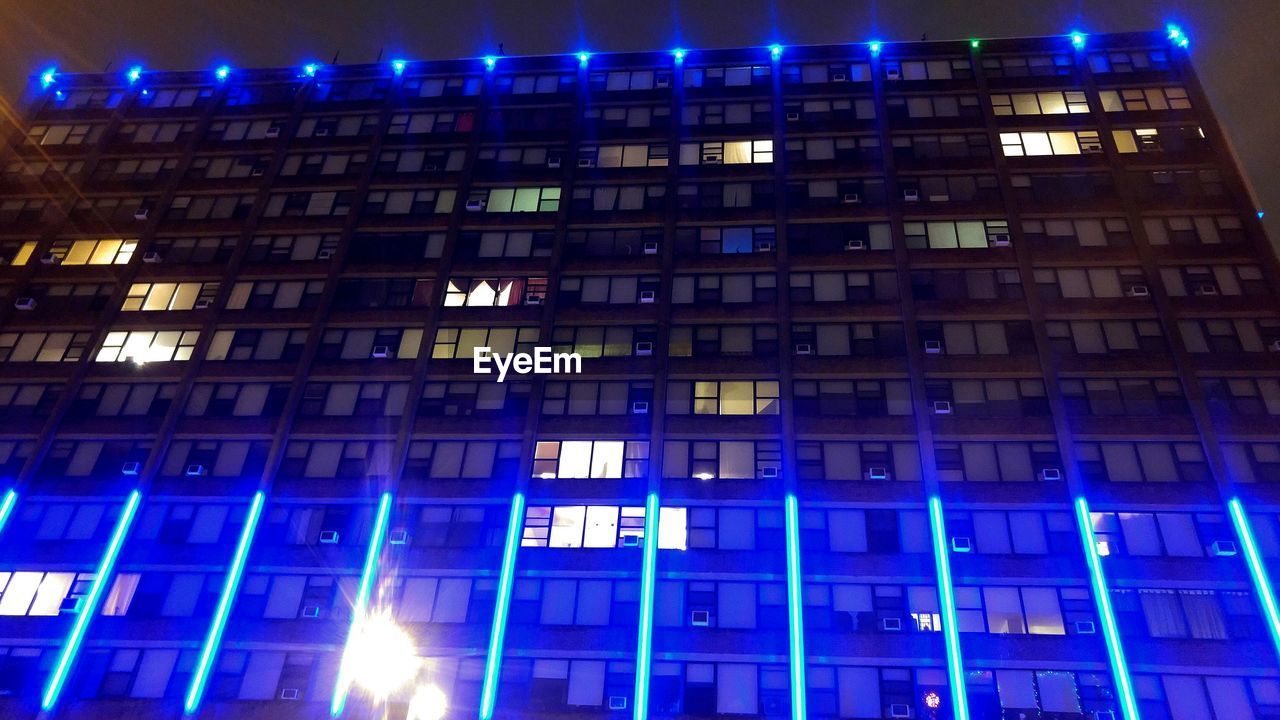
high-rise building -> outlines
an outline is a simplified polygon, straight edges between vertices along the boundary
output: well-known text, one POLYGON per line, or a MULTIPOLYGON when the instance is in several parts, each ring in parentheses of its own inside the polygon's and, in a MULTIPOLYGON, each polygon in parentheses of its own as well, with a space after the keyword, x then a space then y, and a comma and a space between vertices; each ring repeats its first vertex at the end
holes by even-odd
POLYGON ((450 718, 693 717, 1141 720, 1259 720, 1280 717, 1280 621, 1267 571, 1280 572, 1280 271, 1246 184, 1189 62, 1186 36, 1175 29, 1150 33, 473 59, 277 69, 37 75, 7 136, 0 173, 0 496, 0 717, 295 718, 382 716, 366 686, 388 685, 390 717, 438 717, 439 699, 405 705, 420 685, 443 693, 450 718), (579 354, 551 373, 479 372, 477 350, 579 354), (377 641, 361 619, 388 614, 411 640, 407 659, 377 641))

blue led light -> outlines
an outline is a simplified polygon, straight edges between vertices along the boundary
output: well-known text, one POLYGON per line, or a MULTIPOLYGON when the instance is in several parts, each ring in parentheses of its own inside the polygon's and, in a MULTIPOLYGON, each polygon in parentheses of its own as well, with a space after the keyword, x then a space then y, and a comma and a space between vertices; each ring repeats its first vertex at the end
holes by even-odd
POLYGON ((577 58, 580 64, 584 66, 588 64, 590 57, 590 53, 584 51, 577 54, 577 58))
POLYGON ((1259 219, 1263 219, 1265 215, 1265 212, 1261 210, 1257 210, 1257 216, 1259 219))
POLYGON ((494 713, 504 645, 504 638, 513 580, 516 557, 519 547, 524 515, 525 497, 518 491, 513 496, 501 567, 494 615, 486 660, 479 714, 480 720, 491 720, 494 713))
POLYGON ((652 628, 657 547, 659 543, 659 525, 660 509, 658 493, 648 493, 646 504, 640 604, 640 613, 633 708, 633 720, 645 720, 648 716, 648 699, 651 670, 652 628))
POLYGON ((781 45, 777 44, 773 44, 769 46, 770 54, 771 58, 776 60, 776 59, 780 58, 783 49, 781 45))
POLYGON ((91 586, 80 607, 70 633, 64 642, 60 655, 46 686, 42 699, 42 709, 48 711, 55 706, 83 641, 89 623, 98 610, 98 603, 107 584, 141 499, 140 491, 133 490, 122 509, 106 549, 96 569, 91 586))
POLYGON ((222 65, 216 69, 214 73, 217 80, 221 82, 227 80, 232 69, 226 65, 222 65))
POLYGON ((133 66, 126 72, 126 77, 130 84, 136 83, 141 78, 143 70, 141 66, 133 66))
POLYGON ((806 706, 805 650, 804 641, 802 577, 800 562, 798 506, 796 495, 787 492, 784 503, 787 559, 787 581, 790 651, 789 656, 791 676, 791 715, 794 720, 803 720, 807 717, 806 706))
POLYGON ((1084 551, 1090 573, 1093 592, 1101 620, 1119 700, 1122 704, 1124 717, 1128 720, 1139 720, 1137 705, 1115 619, 1110 600, 1106 578, 1102 570, 1088 504, 1084 497, 1077 497, 1075 504, 1078 528, 1084 547, 1084 551))
POLYGON ((964 670, 958 633, 956 606, 949 562, 949 549, 945 529, 945 523, 940 498, 936 495, 929 498, 929 511, 942 617, 942 626, 946 644, 949 678, 955 720, 969 720, 964 670))
POLYGON ((1087 37, 1084 33, 1077 31, 1073 31, 1070 35, 1071 42, 1074 48, 1078 50, 1084 48, 1087 41, 1087 37))
POLYGON ((1245 558, 1274 644, 1280 654, 1280 609, 1274 594, 1266 567, 1257 548, 1253 532, 1250 523, 1239 498, 1232 497, 1228 502, 1228 509, 1245 554, 1245 558))
POLYGON ((223 590, 185 699, 184 709, 187 714, 194 714, 201 703, 213 661, 217 654, 226 624, 240 581, 265 499, 264 492, 258 491, 252 499, 224 585, 223 590))
POLYGON ((315 77, 319 68, 318 64, 314 63, 308 63, 302 67, 303 73, 306 77, 315 77))
POLYGON ((394 74, 401 75, 405 70, 407 66, 407 61, 400 59, 396 59, 391 62, 391 64, 394 74))
POLYGON ((681 48, 677 48, 672 51, 673 59, 678 63, 683 62, 686 56, 686 51, 681 48))
POLYGON ((1177 46, 1185 48, 1189 45, 1189 38, 1185 32, 1176 24, 1170 24, 1166 26, 1168 39, 1177 46))
POLYGON ((484 59, 486 70, 491 71, 495 69, 497 61, 496 57, 492 56, 486 56, 484 59))
POLYGON ((340 663, 330 709, 332 717, 336 717, 342 714, 350 688, 350 677, 351 671, 346 654, 346 649, 355 625, 364 618, 372 591, 377 564, 388 523, 392 497, 388 491, 382 494, 379 502, 373 530, 364 562, 360 583, 352 610, 352 618, 340 663))
POLYGON ((881 52, 882 48, 882 43, 878 41, 873 41, 868 44, 869 51, 873 55, 877 55, 881 52))
POLYGON ((17 501, 18 496, 16 490, 10 488, 4 495, 2 500, 0 500, 0 532, 2 532, 11 513, 17 501))
POLYGON ((46 89, 55 83, 57 76, 57 69, 51 67, 41 73, 40 78, 42 89, 46 89))

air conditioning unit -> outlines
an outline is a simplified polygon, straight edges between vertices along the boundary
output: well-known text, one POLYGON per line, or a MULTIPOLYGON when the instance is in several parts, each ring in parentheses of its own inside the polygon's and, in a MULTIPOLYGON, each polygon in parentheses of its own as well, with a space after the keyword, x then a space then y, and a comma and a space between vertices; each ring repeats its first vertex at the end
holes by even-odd
POLYGON ((773 240, 758 241, 755 246, 755 250, 758 252, 771 252, 776 250, 776 244, 773 240))
POLYGON ((317 137, 326 137, 330 134, 330 130, 324 127, 320 127, 315 129, 314 135, 317 137))
POLYGON ((660 76, 655 78, 655 88, 666 88, 670 87, 670 78, 666 76, 660 76))
POLYGON ((933 404, 933 410, 934 414, 944 415, 948 415, 952 413, 952 404, 948 401, 935 401, 933 404))
POLYGON ((659 243, 651 241, 643 243, 643 254, 648 255, 657 255, 659 250, 659 243))
POLYGON ((862 240, 848 240, 845 244, 844 249, 847 251, 860 251, 866 249, 866 243, 862 240))
POLYGON ((1237 555, 1238 551, 1236 543, 1232 541, 1222 540, 1217 540, 1210 546, 1211 554, 1218 557, 1232 557, 1237 555))
POLYGON ((649 414, 649 403, 645 401, 636 401, 631 404, 631 414, 649 414))
POLYGON ((695 610, 691 612, 690 622, 692 626, 707 627, 710 623, 710 615, 709 611, 703 610, 695 610))
POLYGON ((1131 285, 1125 292, 1126 296, 1131 297, 1148 297, 1150 293, 1146 285, 1131 285))
POLYGON ((371 358, 385 359, 390 358, 392 354, 389 346, 382 345, 378 345, 373 347, 371 354, 371 358))
POLYGON ((424 165, 423 172, 434 172, 439 170, 438 164, 432 163, 428 163, 424 165))
POLYGON ((320 617, 320 607, 317 605, 305 605, 302 610, 302 617, 314 619, 320 617))
POLYGON ((893 617, 881 618, 881 626, 882 630, 890 632, 900 632, 902 629, 902 622, 901 618, 893 617))
POLYGON ((195 301, 194 305, 194 309, 206 309, 210 307, 212 303, 211 299, 204 298, 200 298, 195 301))
POLYGON ((191 464, 186 467, 185 472, 185 476, 197 477, 206 475, 206 468, 200 464, 191 464))
POLYGON ((650 290, 642 290, 639 295, 639 302, 643 304, 650 304, 656 302, 656 291, 650 290))
POLYGON ((910 707, 908 704, 898 703, 889 705, 889 718, 910 718, 910 707))
POLYGON ((525 304, 530 305, 542 305, 545 300, 545 294, 529 292, 525 296, 525 304))
POLYGON ((547 167, 551 169, 560 169, 562 164, 562 159, 559 157, 549 157, 547 161, 547 167))
POLYGON ((901 73, 900 69, 892 68, 886 69, 886 79, 896 81, 901 79, 901 73))
POLYGON ((943 354, 943 349, 942 342, 937 340, 929 340, 924 342, 924 352, 927 354, 943 354))
POLYGON ((608 701, 608 709, 612 711, 617 711, 626 710, 627 706, 627 698, 624 696, 609 696, 608 701))
POLYGON ((253 177, 260 177, 264 175, 266 169, 264 164, 255 164, 251 169, 250 175, 253 177))
POLYGON ((1058 481, 1062 480, 1062 471, 1058 468, 1043 468, 1039 474, 1039 479, 1042 481, 1058 481))
POLYGON ((779 468, 775 466, 765 466, 760 468, 760 477, 764 479, 773 479, 779 477, 779 468))
POLYGON ((797 112, 786 112, 786 121, 799 121, 801 117, 801 113, 797 112))
POLYGON ((322 544, 337 544, 340 539, 340 535, 338 531, 334 530, 323 530, 319 536, 319 542, 322 544))
POLYGON ((280 696, 280 700, 298 700, 300 696, 300 691, 296 688, 282 688, 280 696))
POLYGON ((623 535, 621 539, 623 547, 637 547, 641 546, 643 538, 638 535, 623 535))
POLYGON ((465 206, 467 211, 481 211, 485 209, 486 204, 486 200, 468 200, 465 206))
POLYGON ((150 211, 150 207, 146 205, 142 205, 135 211, 133 216, 135 220, 144 221, 148 219, 150 211))
POLYGON ((918 189, 904 189, 903 196, 904 201, 914 202, 919 201, 920 198, 918 189))
POLYGON ((83 596, 73 596, 62 599, 59 609, 59 614, 75 614, 80 612, 80 606, 83 596))
POLYGON ((926 197, 929 202, 949 202, 951 198, 949 194, 931 194, 926 197))
POLYGON ((951 538, 951 548, 953 552, 960 553, 971 553, 973 549, 972 540, 970 537, 964 536, 956 536, 951 538))
POLYGON ((1096 627, 1094 621, 1076 621, 1075 628, 1077 634, 1096 634, 1096 627))
POLYGON ((331 249, 326 248, 318 250, 316 258, 319 260, 328 260, 332 258, 335 251, 331 249))
POLYGON ((143 254, 143 263, 154 264, 162 262, 162 255, 157 251, 152 250, 143 254))
POLYGON ((1280 352, 1280 340, 1275 340, 1270 343, 1268 347, 1271 352, 1280 352))
POLYGON ((634 354, 637 356, 651 356, 653 353, 653 342, 642 341, 634 343, 634 354))
POLYGON ((1207 283, 1198 285, 1194 290, 1194 294, 1198 296, 1214 296, 1219 294, 1217 286, 1207 283))
POLYGON ((47 265, 52 265, 60 262, 60 258, 52 252, 45 252, 40 258, 40 263, 47 265))
POLYGON ((595 160, 591 158, 579 158, 577 162, 577 167, 582 168, 595 168, 595 160))
POLYGON ((1009 234, 997 234, 992 237, 991 244, 994 247, 1009 247, 1011 244, 1011 240, 1009 234))
POLYGON ((138 475, 141 467, 141 462, 134 462, 130 461, 123 464, 121 472, 125 475, 138 475))
POLYGON ((409 535, 406 530, 400 529, 402 530, 393 530, 388 533, 388 541, 390 545, 404 545, 408 543, 409 535))
POLYGON ((15 309, 20 310, 29 311, 35 309, 37 302, 35 298, 31 297, 20 297, 15 300, 14 305, 15 309))
POLYGON ((813 355, 813 350, 812 345, 808 343, 797 343, 795 346, 795 354, 800 355, 813 355))
POLYGON ((281 127, 273 125, 268 127, 265 133, 265 137, 274 139, 279 137, 281 133, 281 127))
POLYGON ((879 466, 868 467, 867 474, 869 480, 888 480, 890 477, 887 467, 879 466))
POLYGON ((842 204, 860 204, 861 201, 859 193, 845 193, 842 197, 842 204))
POLYGON ((847 81, 847 73, 833 73, 831 77, 831 82, 843 82, 847 81))
POLYGON ((701 160, 702 164, 723 164, 723 153, 709 152, 704 154, 703 152, 701 160))

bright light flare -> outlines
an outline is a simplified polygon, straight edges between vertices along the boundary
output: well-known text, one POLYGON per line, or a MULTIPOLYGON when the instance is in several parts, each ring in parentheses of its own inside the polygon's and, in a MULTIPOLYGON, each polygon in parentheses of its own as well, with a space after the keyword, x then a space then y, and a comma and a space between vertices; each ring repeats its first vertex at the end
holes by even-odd
POLYGON ((350 682, 364 690, 376 701, 382 701, 398 692, 415 680, 422 660, 418 655, 412 638, 394 622, 389 611, 384 610, 364 617, 354 624, 342 664, 350 670, 350 682))
POLYGON ((444 717, 448 707, 447 698, 442 690, 434 685, 420 685, 409 703, 406 720, 439 720, 444 717))

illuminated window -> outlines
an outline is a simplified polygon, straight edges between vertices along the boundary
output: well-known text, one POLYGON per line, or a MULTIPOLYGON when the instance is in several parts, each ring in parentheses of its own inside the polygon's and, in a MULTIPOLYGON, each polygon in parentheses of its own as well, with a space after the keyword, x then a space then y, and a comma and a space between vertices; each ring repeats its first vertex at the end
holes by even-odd
POLYGON ((55 616, 65 612, 74 612, 82 596, 86 594, 93 577, 93 573, 48 572, 0 572, 0 616, 55 616))
MULTIPOLYGON (((609 548, 638 547, 643 544, 646 512, 644 506, 531 506, 527 508, 521 543, 521 547, 582 548, 609 548)), ((687 546, 687 509, 662 507, 659 516, 659 549, 685 550, 687 546)))
POLYGON ((17 246, 11 257, 5 259, 4 255, 8 255, 9 248, 7 247, 0 251, 0 264, 4 264, 4 260, 8 259, 8 264, 14 266, 21 266, 26 264, 37 246, 37 241, 26 241, 17 246))
POLYGON ((1186 89, 1178 87, 1167 87, 1165 88, 1141 88, 1100 91, 1100 98, 1104 111, 1110 112, 1161 110, 1187 110, 1192 108, 1186 89))
POLYGON ((642 477, 647 474, 649 443, 644 441, 539 441, 536 447, 532 473, 536 477, 545 479, 560 478, 623 478, 642 477))
POLYGON ((184 361, 190 359, 199 334, 199 330, 149 331, 136 331, 110 331, 95 359, 98 362, 122 362, 131 360, 137 363, 164 361, 184 361))
POLYGON ((218 283, 183 282, 179 283, 134 283, 131 287, 122 307, 123 311, 191 310, 195 308, 198 300, 204 300, 207 304, 217 292, 218 283))
POLYGON ((998 116, 1019 115, 1040 115, 1089 113, 1089 108, 1083 91, 1050 91, 1046 92, 1003 94, 993 94, 991 98, 994 114, 998 116))
POLYGON ((61 265, 91 265, 126 264, 131 260, 137 245, 137 240, 103 239, 105 240, 76 240, 67 245, 56 244, 54 250, 56 255, 60 250, 65 252, 61 265))
POLYGON ((469 211, 483 211, 491 213, 522 212, 555 212, 559 207, 561 195, 561 187, 521 187, 519 188, 496 188, 474 191, 468 196, 467 207, 469 211))
POLYGON ((1076 155, 1102 152, 1098 131, 1054 131, 1052 132, 1012 132, 1000 134, 1001 142, 1006 157, 1061 155, 1076 155))
POLYGON ((773 140, 755 140, 753 141, 739 141, 687 143, 681 145, 680 161, 681 165, 736 164, 760 164, 773 162, 773 140))
POLYGON ((546 298, 546 278, 456 278, 450 280, 446 289, 445 306, 492 307, 516 306, 524 303, 539 304, 546 298))
POLYGON ((779 412, 778 381, 696 381, 694 382, 670 382, 668 387, 667 412, 673 414, 742 415, 773 415, 779 412))
POLYGON ((514 352, 531 352, 534 345, 539 340, 539 328, 533 327, 491 328, 477 327, 468 328, 438 328, 432 352, 432 358, 443 359, 456 358, 469 360, 473 357, 475 347, 489 347, 494 354, 504 354, 514 352))

